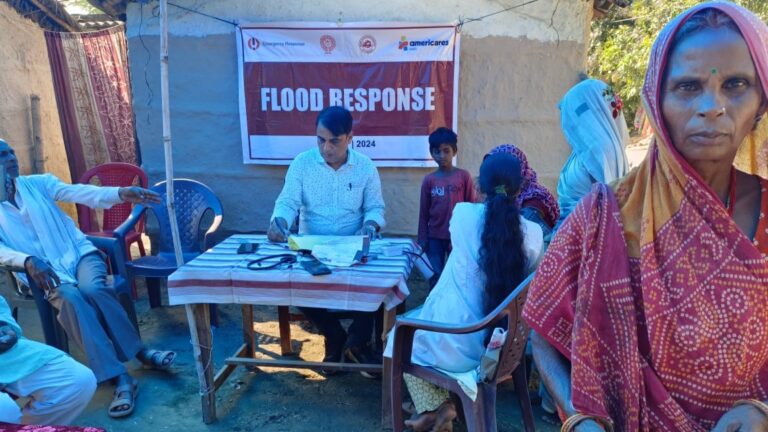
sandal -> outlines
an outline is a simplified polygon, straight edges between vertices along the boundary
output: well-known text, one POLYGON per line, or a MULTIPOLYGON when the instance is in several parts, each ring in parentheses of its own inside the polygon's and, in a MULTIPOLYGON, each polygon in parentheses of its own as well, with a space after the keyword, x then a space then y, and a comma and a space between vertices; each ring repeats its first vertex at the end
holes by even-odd
POLYGON ((134 411, 136 398, 138 391, 138 385, 135 379, 132 383, 119 386, 114 390, 114 397, 108 408, 108 415, 113 418, 120 418, 128 416, 134 411), (122 407, 127 407, 127 409, 121 410, 117 410, 122 407))
POLYGON ((144 359, 142 362, 145 366, 159 370, 169 370, 176 356, 175 351, 165 351, 148 349, 144 351, 144 359))

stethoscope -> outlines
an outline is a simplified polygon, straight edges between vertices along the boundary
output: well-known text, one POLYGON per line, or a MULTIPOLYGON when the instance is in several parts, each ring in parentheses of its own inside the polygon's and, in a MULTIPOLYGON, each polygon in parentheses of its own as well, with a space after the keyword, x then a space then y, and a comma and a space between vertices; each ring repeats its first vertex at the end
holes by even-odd
POLYGON ((295 254, 284 253, 282 254, 275 254, 262 257, 249 261, 247 265, 247 269, 256 271, 273 269, 286 264, 291 266, 299 261, 295 254), (275 262, 271 262, 271 260, 276 260, 275 262))

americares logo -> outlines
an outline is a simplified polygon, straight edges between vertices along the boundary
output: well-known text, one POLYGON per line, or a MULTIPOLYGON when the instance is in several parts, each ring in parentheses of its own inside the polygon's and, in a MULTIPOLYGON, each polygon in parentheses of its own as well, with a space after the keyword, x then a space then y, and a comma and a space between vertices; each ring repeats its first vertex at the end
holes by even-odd
POLYGON ((398 45, 398 49, 406 51, 408 50, 408 44, 407 37, 405 36, 401 36, 401 40, 398 45))
POLYGON ((413 40, 409 41, 406 36, 401 36, 401 40, 398 44, 398 49, 403 51, 407 51, 417 49, 418 47, 433 46, 448 46, 450 42, 449 40, 434 40, 430 39, 418 40, 413 40))

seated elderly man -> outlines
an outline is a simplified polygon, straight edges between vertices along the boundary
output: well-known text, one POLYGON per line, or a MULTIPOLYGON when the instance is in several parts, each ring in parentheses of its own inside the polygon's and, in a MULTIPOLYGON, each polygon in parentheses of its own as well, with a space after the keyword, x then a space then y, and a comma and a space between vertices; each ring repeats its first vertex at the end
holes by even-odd
POLYGON ((43 425, 58 424, 65 425, 73 422, 91 400, 96 388, 96 379, 90 370, 55 348, 24 338, 20 327, 13 318, 9 307, 4 298, 0 296, 0 422, 43 425), (22 409, 9 395, 30 398, 22 409))
POLYGON ((133 412, 137 383, 128 373, 123 363, 135 357, 147 366, 167 370, 176 355, 173 351, 147 350, 113 290, 106 286, 107 269, 100 253, 76 226, 74 222, 56 205, 56 201, 73 202, 96 208, 108 208, 120 202, 144 203, 161 201, 157 193, 137 187, 120 188, 65 184, 52 175, 19 176, 19 166, 14 150, 0 138, 0 163, 5 166, 6 175, 4 182, 6 199, 0 203, 0 265, 26 270, 18 275, 22 282, 31 282, 44 291, 47 299, 58 312, 58 319, 68 335, 86 355, 88 363, 99 383, 111 379, 116 385, 115 396, 108 412, 111 417, 125 417, 133 412))
MULTIPOLYGON (((287 172, 284 187, 276 202, 268 234, 270 241, 286 242, 289 232, 289 226, 300 212, 299 232, 304 234, 325 235, 351 235, 364 233, 372 237, 384 226, 384 203, 381 193, 381 184, 377 170, 369 158, 348 148, 352 138, 352 117, 349 111, 341 107, 329 107, 320 112, 316 120, 317 147, 299 154, 292 162, 287 172)), ((374 314, 370 312, 361 312, 357 314, 347 333, 341 325, 326 309, 310 308, 300 308, 325 338, 325 361, 338 362, 344 356, 351 361, 359 363, 369 363, 376 362, 370 350, 370 342, 374 324, 374 314)), ((367 377, 374 377, 368 373, 362 373, 367 377)))

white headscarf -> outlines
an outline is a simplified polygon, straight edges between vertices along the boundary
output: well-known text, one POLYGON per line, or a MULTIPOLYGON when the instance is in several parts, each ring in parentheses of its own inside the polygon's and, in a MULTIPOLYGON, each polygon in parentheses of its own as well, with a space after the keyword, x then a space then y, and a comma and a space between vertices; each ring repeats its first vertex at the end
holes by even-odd
POLYGON ((610 86, 599 80, 589 79, 581 82, 569 90, 559 104, 562 129, 567 141, 572 148, 572 153, 562 169, 558 184, 558 202, 561 212, 560 221, 564 220, 581 198, 589 192, 594 182, 609 183, 626 175, 628 171, 628 164, 624 149, 629 142, 629 135, 619 99, 615 96, 610 86))

